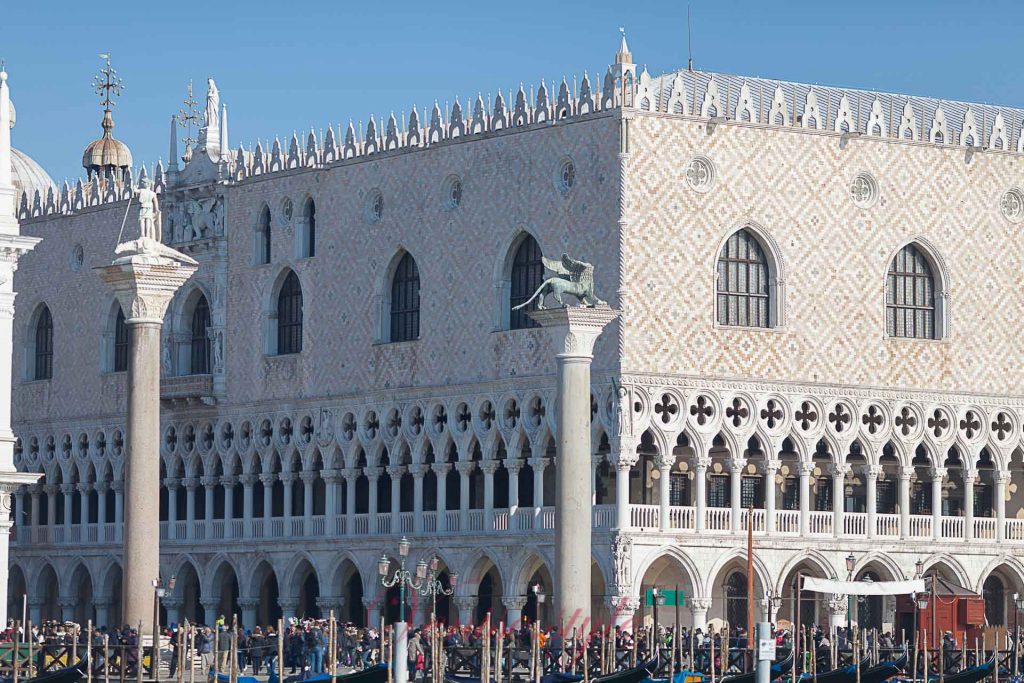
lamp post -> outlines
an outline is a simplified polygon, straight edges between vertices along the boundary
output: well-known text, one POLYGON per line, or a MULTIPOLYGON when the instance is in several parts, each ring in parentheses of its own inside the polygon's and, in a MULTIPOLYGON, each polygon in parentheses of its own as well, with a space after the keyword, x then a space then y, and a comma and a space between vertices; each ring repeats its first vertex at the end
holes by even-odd
POLYGON ((389 580, 390 560, 385 553, 378 562, 378 569, 381 579, 382 586, 386 588, 399 587, 399 620, 396 625, 392 649, 393 658, 392 667, 396 683, 407 683, 408 679, 407 658, 407 625, 405 621, 405 590, 407 585, 414 590, 419 590, 426 575, 426 563, 421 560, 417 565, 415 578, 406 568, 406 563, 411 543, 403 536, 399 544, 400 565, 389 580))
MULTIPOLYGON (((919 633, 919 623, 918 612, 927 608, 928 600, 927 593, 921 593, 913 592, 910 596, 913 608, 913 632, 915 640, 915 659, 916 657, 916 645, 919 633)), ((916 573, 915 574, 915 579, 920 579, 923 574, 923 561, 919 559, 915 564, 916 573)))
MULTIPOLYGON (((852 594, 848 594, 848 608, 847 631, 846 636, 852 647, 852 608, 853 604, 852 599, 852 594)), ((848 573, 848 577, 847 581, 850 582, 853 580, 853 573, 856 563, 856 558, 851 552, 845 559, 846 566, 848 573)))
MULTIPOLYGON (((160 628, 159 619, 159 612, 160 600, 165 596, 167 592, 174 589, 176 582, 176 577, 172 575, 165 585, 160 578, 154 579, 152 583, 154 589, 152 645, 151 656, 150 678, 154 681, 158 680, 159 668, 159 646, 160 642, 159 637, 160 628)), ((142 636, 140 632, 139 636, 140 640, 142 636)))
POLYGON ((767 604, 768 618, 769 625, 773 623, 772 618, 773 612, 777 610, 781 604, 782 596, 775 593, 771 587, 770 587, 765 590, 765 599, 767 604))
POLYGON ((536 604, 536 622, 540 627, 541 623, 541 617, 542 607, 546 599, 543 586, 539 582, 530 587, 535 596, 536 604))
POLYGON ((658 630, 658 609, 659 605, 665 605, 667 600, 664 593, 655 587, 652 591, 653 617, 653 628, 652 632, 653 636, 653 645, 656 652, 660 652, 660 640, 658 630))
MULTIPOLYGON (((445 587, 438 578, 439 560, 436 555, 431 558, 428 566, 430 571, 429 578, 424 580, 421 587, 418 592, 422 597, 430 596, 431 600, 431 624, 433 625, 436 619, 437 595, 451 596, 454 592, 457 584, 457 574, 449 571, 449 588, 445 587)), ((417 576, 421 576, 421 572, 420 567, 427 564, 421 559, 417 566, 417 576)))

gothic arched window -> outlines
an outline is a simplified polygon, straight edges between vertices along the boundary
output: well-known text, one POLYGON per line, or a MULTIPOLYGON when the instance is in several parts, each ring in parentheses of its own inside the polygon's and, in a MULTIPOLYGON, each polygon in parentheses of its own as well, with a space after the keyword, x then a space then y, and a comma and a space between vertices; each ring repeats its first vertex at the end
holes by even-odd
POLYGON ((35 331, 34 370, 33 379, 38 380, 52 379, 53 363, 53 323, 51 313, 45 304, 40 311, 36 322, 35 331))
POLYGON ((726 601, 726 619, 729 624, 745 624, 747 619, 747 576, 741 572, 736 571, 728 576, 724 589, 726 601))
POLYGON ((1004 582, 997 576, 991 575, 984 581, 982 590, 985 606, 985 618, 988 626, 1006 627, 1006 600, 1004 582))
POLYGON ((936 305, 938 296, 931 264, 923 251, 915 244, 907 244, 896 254, 888 270, 886 289, 886 333, 892 337, 930 339, 938 338, 936 321, 937 315, 936 305))
POLYGON ((303 321, 303 296, 300 282, 296 274, 292 270, 285 279, 278 294, 277 307, 277 351, 278 355, 299 353, 302 349, 303 321))
POLYGON ((128 367, 129 341, 129 331, 125 321, 125 318, 122 307, 118 306, 114 328, 113 363, 113 372, 120 372, 127 371, 128 367))
POLYGON ((420 279, 415 259, 408 253, 404 253, 392 277, 390 308, 390 342, 400 342, 418 339, 419 335, 420 309, 420 279))
POLYGON ((719 254, 717 266, 717 306, 716 319, 719 325, 767 328, 771 326, 771 277, 769 263, 763 248, 753 233, 746 229, 740 229, 730 236, 719 254))
POLYGON ((537 301, 522 309, 515 310, 515 307, 521 305, 531 297, 544 280, 544 267, 541 259, 542 253, 539 244, 531 235, 527 235, 521 241, 516 251, 511 268, 509 307, 509 329, 520 329, 540 327, 526 312, 537 308, 537 301))
POLYGON ((208 374, 210 370, 211 342, 208 335, 208 329, 211 323, 210 310, 206 296, 200 296, 193 310, 191 324, 191 374, 208 374))
POLYGON ((256 257, 255 262, 258 264, 267 264, 271 263, 271 216, 269 207, 264 206, 258 222, 256 234, 256 257))

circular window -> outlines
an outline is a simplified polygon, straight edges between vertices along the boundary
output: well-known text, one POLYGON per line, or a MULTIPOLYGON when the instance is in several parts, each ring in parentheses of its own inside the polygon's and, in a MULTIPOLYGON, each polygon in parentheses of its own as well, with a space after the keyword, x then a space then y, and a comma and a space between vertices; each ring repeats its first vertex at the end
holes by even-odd
POLYGON ((1016 188, 1012 188, 1002 195, 1000 203, 1000 208, 1003 215, 1008 221, 1015 223, 1019 222, 1024 216, 1024 192, 1016 188))
POLYGON ((857 174, 852 181, 850 187, 850 196, 855 205, 861 208, 867 208, 873 205, 876 201, 878 197, 878 187, 874 178, 869 173, 863 172, 857 174))
POLYGON ((293 207, 292 200, 286 197, 282 201, 280 210, 281 222, 284 226, 290 224, 293 214, 293 207))
POLYGON ((82 244, 76 244, 73 248, 70 260, 70 266, 73 271, 78 272, 81 268, 84 262, 84 250, 82 244))
POLYGON ((571 159, 566 157, 560 161, 556 172, 554 180, 556 188, 561 194, 566 194, 574 187, 576 174, 574 162, 571 159))
POLYGON ((379 223, 382 219, 384 204, 383 196, 380 190, 373 190, 368 194, 365 209, 365 218, 368 223, 373 224, 379 223))
POLYGON ((706 192, 710 190, 714 183, 716 178, 715 166, 708 158, 701 156, 693 158, 686 168, 686 181, 691 188, 699 192, 706 192))
POLYGON ((451 210, 457 208, 461 205, 462 191, 462 186, 461 179, 455 175, 447 177, 443 187, 442 200, 445 208, 451 210))

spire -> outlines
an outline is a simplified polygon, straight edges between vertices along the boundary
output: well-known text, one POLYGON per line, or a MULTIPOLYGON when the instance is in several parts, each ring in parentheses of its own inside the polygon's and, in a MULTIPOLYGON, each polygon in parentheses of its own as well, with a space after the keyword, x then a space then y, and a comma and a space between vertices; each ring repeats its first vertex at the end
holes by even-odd
POLYGON ((178 148, 177 139, 177 127, 178 123, 177 116, 172 113, 170 123, 169 150, 170 155, 169 156, 168 171, 170 172, 177 169, 178 148))
POLYGON ((120 96, 123 88, 123 81, 112 66, 109 54, 100 54, 100 58, 105 60, 105 66, 95 78, 92 83, 95 93, 101 96, 100 103, 103 108, 104 114, 101 124, 103 132, 100 138, 89 144, 83 154, 83 166, 89 176, 114 176, 117 172, 124 173, 132 164, 132 158, 129 148, 123 143, 114 138, 112 132, 114 125, 112 110, 116 103, 113 98, 120 96))
POLYGON ((230 154, 230 148, 228 138, 228 113, 226 104, 222 104, 221 107, 220 143, 220 150, 226 159, 230 154))
POLYGON ((615 64, 632 64, 632 56, 628 47, 624 27, 618 27, 621 34, 620 46, 615 58, 615 64))
POLYGON ((187 88, 187 97, 182 101, 183 107, 179 111, 177 118, 180 126, 186 129, 186 136, 184 139, 185 149, 181 159, 186 163, 191 160, 192 152, 192 144, 196 142, 196 139, 192 137, 193 132, 193 128, 201 118, 197 112, 196 107, 198 103, 193 96, 193 85, 191 79, 187 88))

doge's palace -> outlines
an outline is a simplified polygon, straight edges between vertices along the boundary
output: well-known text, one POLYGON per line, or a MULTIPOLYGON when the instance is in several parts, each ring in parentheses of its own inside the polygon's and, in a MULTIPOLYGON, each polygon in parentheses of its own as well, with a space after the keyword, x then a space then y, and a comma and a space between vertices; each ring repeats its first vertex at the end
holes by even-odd
MULTIPOLYGON (((346 620, 369 624, 398 610, 379 587, 376 561, 404 535, 412 544, 411 560, 438 555, 443 574, 458 573, 457 589, 436 607, 446 621, 550 619, 552 589, 557 425, 553 342, 520 306, 547 276, 544 261, 569 254, 593 264, 598 294, 621 313, 596 342, 591 372, 592 614, 602 623, 649 619, 645 589, 678 586, 687 597, 684 624, 745 623, 748 599, 778 619, 794 619, 794 576, 840 578, 905 579, 924 571, 984 596, 989 624, 1011 624, 1013 592, 1024 593, 1024 389, 1021 273, 1024 269, 1024 109, 684 70, 653 76, 637 66, 624 38, 610 65, 581 75, 347 125, 230 146, 226 93, 211 78, 195 141, 172 118, 169 163, 138 167, 104 116, 103 136, 86 148, 83 179, 57 186, 27 155, 12 151, 21 233, 42 241, 22 258, 14 280, 14 465, 39 479, 16 490, 10 564, 10 603, 27 596, 31 617, 119 622, 126 435, 126 314, 92 269, 109 263, 134 185, 145 175, 159 194, 165 242, 200 264, 169 305, 161 330, 160 573, 178 578, 162 606, 169 622, 237 613, 245 626, 332 610, 346 620), (756 550, 754 595, 747 595, 745 542, 751 527, 756 550)), ((862 627, 900 627, 894 598, 875 596, 852 604, 862 627)), ((846 624, 847 602, 803 595, 800 614, 806 622, 846 624)), ((426 618, 432 606, 413 603, 414 622, 426 618)))

